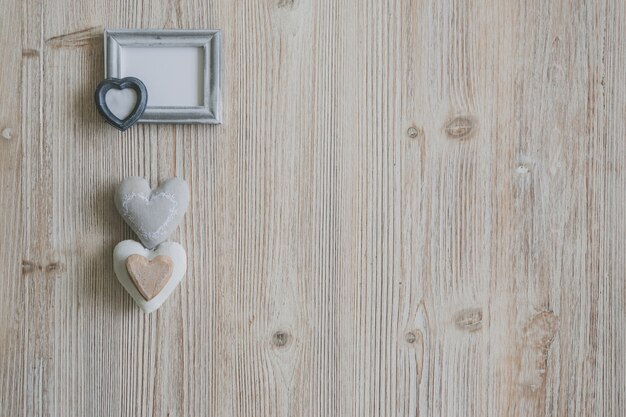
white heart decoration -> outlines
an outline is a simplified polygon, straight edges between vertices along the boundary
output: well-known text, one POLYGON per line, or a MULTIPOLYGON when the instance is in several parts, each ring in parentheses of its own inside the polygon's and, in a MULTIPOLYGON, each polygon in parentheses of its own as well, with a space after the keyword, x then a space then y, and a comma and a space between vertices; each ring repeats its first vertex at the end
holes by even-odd
POLYGON ((105 102, 110 111, 120 120, 125 120, 133 111, 137 102, 137 94, 135 90, 131 88, 119 89, 112 88, 105 94, 105 102))
POLYGON ((185 250, 182 246, 174 242, 165 242, 161 244, 153 250, 146 249, 138 242, 131 240, 125 240, 116 245, 113 252, 114 270, 118 280, 134 300, 137 305, 146 313, 150 313, 160 307, 163 302, 167 299, 176 288, 181 281, 186 271, 187 262, 185 250), (154 259, 156 256, 163 255, 170 257, 173 262, 173 271, 170 279, 162 290, 153 298, 147 302, 132 282, 126 267, 126 261, 130 255, 138 254, 150 260, 154 259))

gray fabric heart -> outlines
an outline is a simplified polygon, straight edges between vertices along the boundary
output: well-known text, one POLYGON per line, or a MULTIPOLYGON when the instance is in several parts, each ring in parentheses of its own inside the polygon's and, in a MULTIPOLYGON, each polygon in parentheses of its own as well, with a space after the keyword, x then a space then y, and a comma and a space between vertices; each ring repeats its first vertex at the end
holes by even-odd
POLYGON ((181 221, 189 203, 189 188, 185 181, 176 177, 171 178, 161 183, 158 188, 152 190, 146 180, 140 177, 127 177, 118 187, 115 194, 115 203, 118 211, 137 235, 146 248, 151 249, 168 239, 181 221))

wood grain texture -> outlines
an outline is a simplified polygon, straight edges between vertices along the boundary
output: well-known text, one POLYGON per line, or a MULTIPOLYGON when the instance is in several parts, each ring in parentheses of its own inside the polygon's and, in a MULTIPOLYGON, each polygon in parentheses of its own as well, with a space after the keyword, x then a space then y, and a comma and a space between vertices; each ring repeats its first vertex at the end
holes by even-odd
POLYGON ((626 4, 621 1, 311 0, 211 1, 141 0, 137 1, 1 0, 0 44, 4 53, 0 75, 0 235, 0 416, 618 416, 626 413, 626 220, 626 4), (138 125, 121 134, 101 121, 91 100, 103 68, 101 28, 221 28, 224 32, 224 124, 219 126, 138 125), (115 212, 112 189, 128 175, 144 176, 153 184, 177 174, 191 186, 191 206, 174 238, 188 250, 189 265, 185 280, 158 312, 144 316, 114 278, 112 263, 113 245, 134 235, 115 212))

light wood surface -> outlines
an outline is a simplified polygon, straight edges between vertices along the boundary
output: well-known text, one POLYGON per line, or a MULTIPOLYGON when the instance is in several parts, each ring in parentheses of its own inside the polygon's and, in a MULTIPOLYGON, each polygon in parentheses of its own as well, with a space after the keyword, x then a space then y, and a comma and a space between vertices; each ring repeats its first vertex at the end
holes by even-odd
POLYGON ((0 77, 0 410, 1 416, 617 416, 626 414, 626 205, 626 3, 619 1, 314 0, 212 1, 0 0, 2 55, 0 77), (122 134, 102 123, 93 104, 93 91, 103 75, 102 28, 220 28, 224 30, 224 124, 220 126, 139 125, 122 134), (185 280, 158 312, 144 316, 116 280, 112 268, 113 245, 134 236, 114 210, 112 189, 127 175, 145 176, 152 184, 176 174, 191 183, 191 205, 174 238, 186 248, 190 262, 185 280))

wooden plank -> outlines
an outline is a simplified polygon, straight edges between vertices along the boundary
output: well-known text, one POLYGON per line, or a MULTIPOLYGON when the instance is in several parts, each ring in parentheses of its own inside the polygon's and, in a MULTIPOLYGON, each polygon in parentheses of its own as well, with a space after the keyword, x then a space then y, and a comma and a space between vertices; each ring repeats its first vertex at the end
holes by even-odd
MULTIPOLYGON (((388 321, 392 321, 395 332, 385 368, 390 375, 383 391, 396 394, 387 399, 387 416, 397 412, 403 415, 488 415, 488 400, 490 396, 489 352, 490 316, 490 274, 492 262, 489 249, 493 229, 492 216, 492 188, 489 184, 496 162, 492 157, 492 148, 497 136, 493 124, 498 86, 491 82, 497 74, 498 52, 491 48, 480 46, 497 44, 500 29, 497 3, 423 1, 402 3, 394 15, 399 29, 395 39, 388 42, 399 47, 393 62, 398 102, 394 124, 394 164, 388 168, 396 184, 394 231, 395 238, 384 256, 397 261, 393 271, 397 283, 389 297, 388 321)), ((379 60, 390 60, 389 55, 381 50, 379 60)))
POLYGON ((29 415, 49 415, 54 413, 56 365, 54 343, 56 327, 55 314, 55 292, 57 280, 62 273, 63 265, 55 246, 55 235, 53 206, 54 196, 53 183, 55 177, 65 175, 53 166, 55 136, 47 134, 46 121, 50 116, 47 98, 47 89, 45 77, 46 53, 44 46, 45 7, 42 1, 31 1, 23 3, 22 28, 22 50, 27 52, 22 64, 21 81, 22 102, 21 135, 21 229, 23 274, 24 286, 23 297, 22 330, 25 341, 23 349, 23 413, 29 415))
POLYGON ((22 60, 28 60, 32 51, 22 51, 21 8, 17 2, 0 0, 0 8, 3 12, 4 18, 13 24, 0 24, 0 47, 3 51, 2 68, 0 72, 0 233, 3 242, 0 246, 0 341, 0 410, 10 415, 19 415, 24 399, 23 352, 25 339, 22 327, 23 322, 24 284, 22 278, 22 268, 29 268, 23 264, 21 255, 22 237, 20 228, 22 224, 21 189, 21 116, 22 112, 20 83, 22 75, 22 60))
POLYGON ((0 81, 0 143, 0 231, 8 243, 0 248, 0 409, 11 415, 329 416, 618 415, 625 413, 624 318, 626 223, 621 215, 626 195, 626 72, 626 5, 618 1, 476 2, 456 0, 322 1, 116 1, 0 2, 7 24, 0 26, 0 43, 6 51, 0 81), (222 28, 224 32, 224 124, 220 126, 137 126, 122 134, 101 123, 92 102, 92 92, 103 74, 102 27, 222 28), (185 280, 158 312, 144 316, 114 278, 110 261, 115 243, 134 236, 114 210, 112 189, 127 175, 142 175, 153 183, 178 174, 191 186, 191 207, 173 239, 186 246, 190 262, 185 280))
POLYGON ((612 280, 601 272, 611 261, 603 252, 602 246, 609 244, 598 232, 608 227, 606 209, 610 196, 604 182, 607 159, 606 146, 620 139, 606 134, 606 123, 611 109, 603 105, 607 92, 602 84, 610 70, 605 58, 618 52, 619 34, 607 44, 608 22, 615 16, 600 3, 575 5, 565 2, 549 4, 531 2, 510 10, 518 19, 508 35, 510 56, 507 74, 511 91, 498 107, 501 123, 498 136, 512 139, 497 141, 494 157, 498 162, 494 189, 499 191, 498 222, 501 226, 501 235, 494 250, 498 265, 493 278, 494 296, 505 294, 492 316, 498 320, 499 337, 508 334, 509 346, 502 362, 505 378, 499 383, 497 411, 518 415, 564 415, 579 414, 608 415, 623 412, 622 405, 602 398, 608 388, 600 375, 610 370, 611 366, 602 362, 604 348, 613 349, 615 344, 602 336, 600 312, 608 301, 602 299, 602 287, 612 280), (522 30, 530 35, 521 38, 515 35, 522 30))

